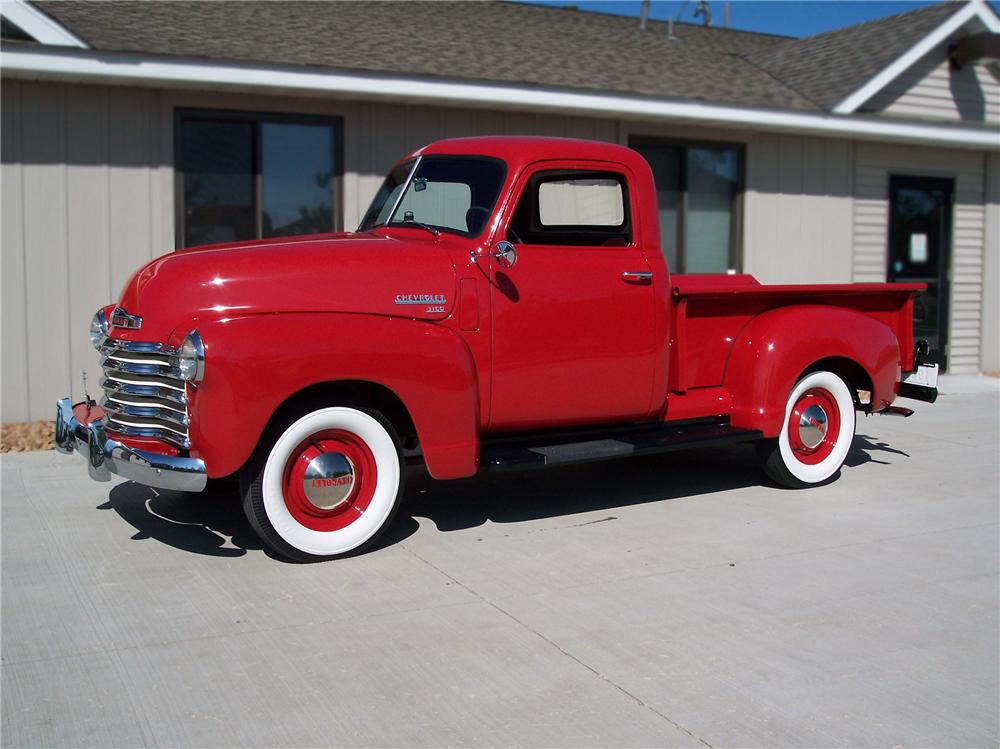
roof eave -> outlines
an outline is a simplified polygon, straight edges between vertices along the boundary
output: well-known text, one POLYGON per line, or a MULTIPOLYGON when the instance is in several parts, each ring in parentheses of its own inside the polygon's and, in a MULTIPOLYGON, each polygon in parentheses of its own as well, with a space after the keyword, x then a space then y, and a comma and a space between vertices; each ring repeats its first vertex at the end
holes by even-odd
POLYGON ((5 48, 2 57, 2 75, 19 78, 153 87, 267 91, 275 93, 489 108, 518 109, 600 117, 674 122, 775 131, 784 131, 831 137, 915 143, 1000 151, 1000 137, 994 131, 971 127, 890 121, 869 117, 745 107, 706 102, 668 100, 631 95, 454 80, 251 63, 137 55, 39 47, 11 46, 5 48))
POLYGON ((832 111, 837 114, 851 114, 857 111, 860 107, 972 19, 977 18, 992 32, 1000 32, 1000 19, 983 0, 970 0, 911 48, 836 105, 832 111))

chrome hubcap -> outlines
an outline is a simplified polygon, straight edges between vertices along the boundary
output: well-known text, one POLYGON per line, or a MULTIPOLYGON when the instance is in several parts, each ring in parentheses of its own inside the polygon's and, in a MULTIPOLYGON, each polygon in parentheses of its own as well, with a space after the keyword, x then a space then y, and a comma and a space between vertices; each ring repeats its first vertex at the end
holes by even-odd
POLYGON ((818 405, 814 404, 805 409, 800 416, 799 425, 799 436, 803 445, 810 449, 817 447, 826 436, 828 428, 828 420, 826 412, 818 405))
POLYGON ((355 475, 353 463, 342 453, 331 451, 312 459, 304 472, 303 491, 309 502, 321 510, 333 510, 347 502, 353 490, 355 475))

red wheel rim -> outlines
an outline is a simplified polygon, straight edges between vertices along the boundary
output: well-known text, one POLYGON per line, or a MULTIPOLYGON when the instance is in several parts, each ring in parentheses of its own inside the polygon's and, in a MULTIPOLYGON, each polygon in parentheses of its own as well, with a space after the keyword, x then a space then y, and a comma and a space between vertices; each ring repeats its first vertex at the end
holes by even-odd
POLYGON ((830 392, 822 388, 811 388, 800 395, 792 408, 788 421, 787 430, 790 447, 796 459, 803 464, 814 465, 823 461, 834 451, 841 428, 840 410, 836 400, 830 392))
POLYGON ((374 456, 364 441, 354 434, 343 430, 325 430, 316 433, 299 443, 290 454, 283 473, 282 490, 286 507, 298 523, 313 530, 327 532, 343 529, 359 518, 368 507, 373 497, 377 481, 377 469, 374 456), (349 481, 345 475, 334 478, 317 478, 316 461, 327 462, 332 458, 339 463, 347 463, 351 470, 349 481), (324 491, 333 492, 332 496, 337 499, 335 506, 326 507, 316 504, 310 497, 310 492, 314 499, 324 491))

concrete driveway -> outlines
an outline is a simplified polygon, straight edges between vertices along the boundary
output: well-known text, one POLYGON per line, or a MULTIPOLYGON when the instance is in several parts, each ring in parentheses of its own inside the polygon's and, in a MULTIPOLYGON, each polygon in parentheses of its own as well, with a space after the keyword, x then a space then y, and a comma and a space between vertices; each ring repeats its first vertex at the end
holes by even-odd
POLYGON ((998 739, 998 469, 1000 396, 995 380, 946 380, 944 396, 909 419, 874 417, 860 421, 855 448, 836 484, 797 493, 764 484, 750 448, 738 447, 443 484, 411 475, 407 503, 384 545, 360 558, 314 565, 283 564, 262 552, 232 495, 188 496, 156 492, 130 483, 98 484, 88 481, 82 460, 50 453, 3 456, 2 467, 2 740, 4 746, 954 746, 996 746, 998 739))

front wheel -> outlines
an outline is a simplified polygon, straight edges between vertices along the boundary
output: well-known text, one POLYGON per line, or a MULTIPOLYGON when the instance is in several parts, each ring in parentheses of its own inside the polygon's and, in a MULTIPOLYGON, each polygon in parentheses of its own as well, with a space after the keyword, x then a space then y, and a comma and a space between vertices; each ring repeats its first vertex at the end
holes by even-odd
POLYGON ((776 482, 789 488, 805 488, 826 482, 838 472, 846 459, 855 435, 855 405, 849 386, 837 375, 828 371, 819 371, 806 375, 794 387, 788 398, 783 425, 779 437, 758 443, 758 450, 765 473, 776 482))
POLYGON ((309 412, 284 429, 263 457, 246 466, 242 482, 244 512, 257 533, 274 552, 297 561, 313 561, 356 553, 372 543, 391 522, 403 493, 404 473, 398 437, 390 423, 379 412, 345 407, 330 407, 309 412))

